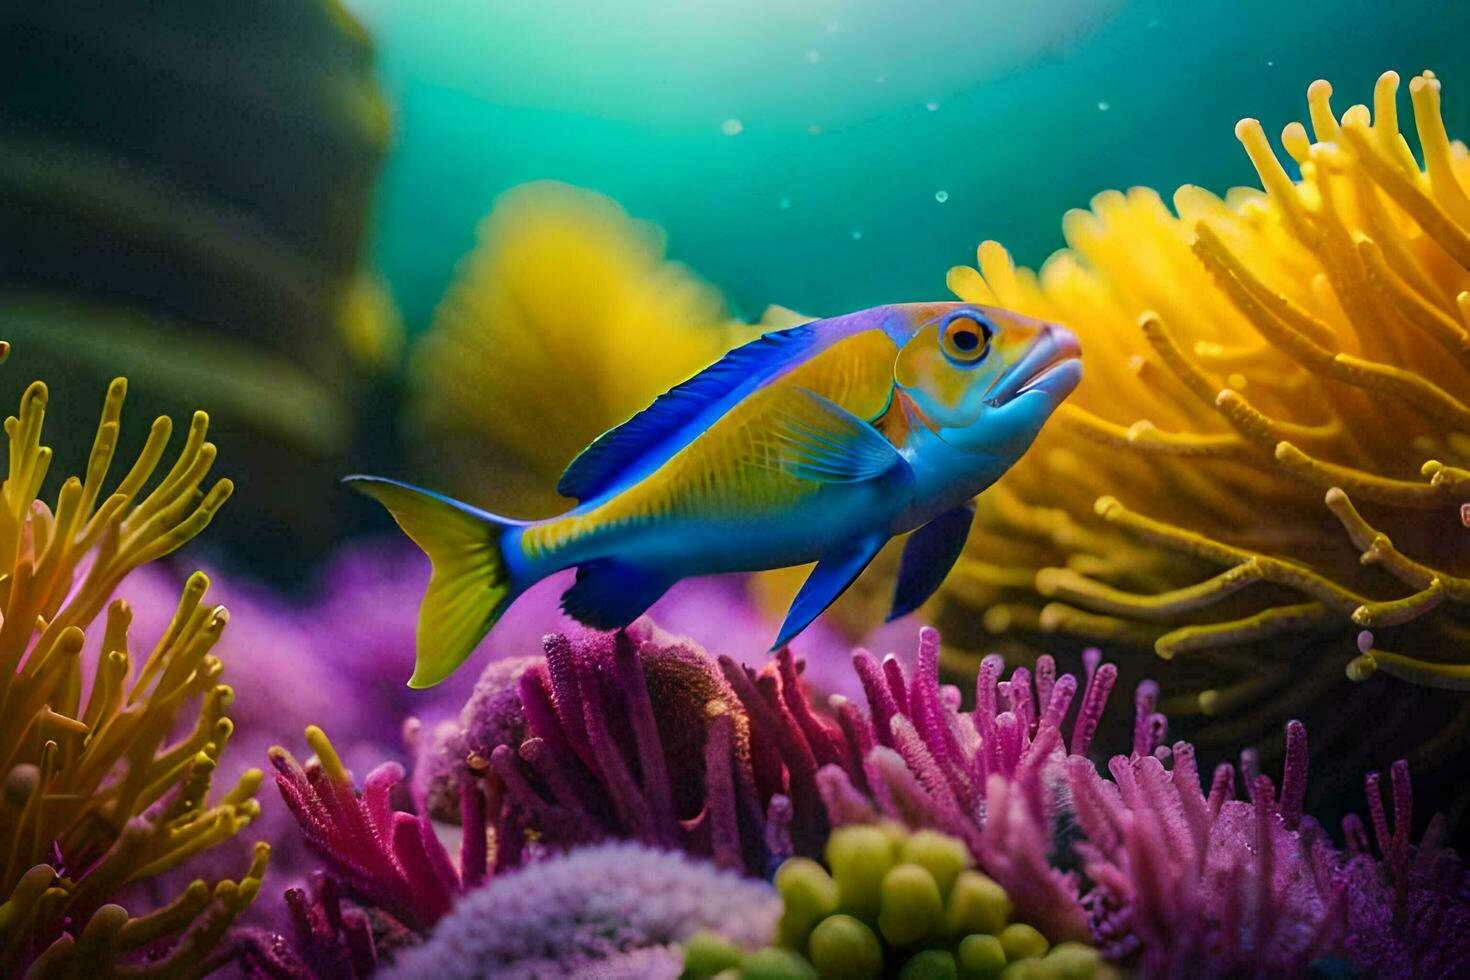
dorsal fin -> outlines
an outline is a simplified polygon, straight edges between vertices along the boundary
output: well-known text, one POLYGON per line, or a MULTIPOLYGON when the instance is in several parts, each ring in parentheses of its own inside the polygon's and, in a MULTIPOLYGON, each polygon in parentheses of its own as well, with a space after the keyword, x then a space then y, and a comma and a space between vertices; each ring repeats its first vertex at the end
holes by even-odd
POLYGON ((630 465, 645 458, 646 454, 694 421, 701 413, 737 391, 747 380, 771 376, 781 367, 794 363, 802 352, 816 343, 817 332, 809 323, 768 333, 734 350, 693 377, 659 396, 651 405, 621 425, 604 433, 571 461, 556 487, 560 494, 585 501, 610 488, 630 465))

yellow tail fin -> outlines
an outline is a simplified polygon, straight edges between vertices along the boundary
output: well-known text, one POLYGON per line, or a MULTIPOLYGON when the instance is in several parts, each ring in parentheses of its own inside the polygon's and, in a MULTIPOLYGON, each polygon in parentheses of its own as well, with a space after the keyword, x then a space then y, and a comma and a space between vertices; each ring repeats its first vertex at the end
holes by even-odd
POLYGON ((441 682, 467 658, 499 618, 514 595, 501 550, 501 537, 508 526, 515 523, 435 493, 379 477, 353 476, 343 481, 384 505, 402 529, 430 558, 433 568, 429 585, 421 604, 416 635, 417 652, 414 672, 407 685, 412 688, 426 688, 441 682))

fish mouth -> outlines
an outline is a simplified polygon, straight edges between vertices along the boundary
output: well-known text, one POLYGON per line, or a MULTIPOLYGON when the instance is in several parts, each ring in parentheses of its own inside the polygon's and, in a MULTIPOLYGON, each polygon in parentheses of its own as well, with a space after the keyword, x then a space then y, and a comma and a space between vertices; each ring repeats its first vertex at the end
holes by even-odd
POLYGON ((1023 357, 993 384, 985 402, 988 407, 1000 407, 1023 395, 1035 392, 1044 394, 1055 406, 1067 397, 1080 382, 1082 374, 1080 343, 1070 331, 1054 326, 1047 326, 1023 357))

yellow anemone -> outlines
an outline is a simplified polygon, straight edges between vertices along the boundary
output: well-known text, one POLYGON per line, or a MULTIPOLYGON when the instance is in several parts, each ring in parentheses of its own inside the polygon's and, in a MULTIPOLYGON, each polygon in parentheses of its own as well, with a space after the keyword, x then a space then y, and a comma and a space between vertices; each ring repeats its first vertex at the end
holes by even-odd
POLYGON ((600 434, 646 407, 657 395, 708 365, 753 333, 731 322, 719 293, 682 266, 665 261, 663 236, 655 226, 635 221, 603 195, 553 182, 536 182, 503 193, 479 229, 480 245, 465 258, 411 364, 414 421, 427 455, 439 465, 456 491, 471 500, 516 512, 555 513, 566 506, 553 490, 565 465, 600 434))
POLYGON ((1220 198, 1191 185, 1175 192, 1172 211, 1151 189, 1104 193, 1063 220, 1068 245, 1037 272, 1014 267, 1002 247, 990 241, 979 248, 979 268, 952 269, 949 286, 966 300, 991 302, 1067 323, 1082 339, 1087 378, 1026 458, 981 503, 974 535, 941 600, 950 615, 983 608, 987 630, 1073 634, 1118 645, 1147 645, 1199 683, 1195 695, 1170 710, 1221 714, 1269 700, 1289 712, 1343 680, 1385 674, 1418 685, 1470 690, 1470 535, 1459 514, 1470 484, 1470 156, 1447 138, 1440 113, 1440 83, 1428 71, 1409 84, 1423 167, 1399 130, 1395 72, 1378 79, 1372 112, 1361 104, 1335 115, 1324 80, 1307 91, 1313 135, 1295 121, 1282 131, 1285 167, 1254 118, 1235 128, 1264 188, 1237 188, 1220 198))
POLYGON ((84 476, 63 482, 54 509, 37 499, 53 454, 40 441, 48 390, 38 381, 24 394, 18 415, 5 420, 9 466, 0 493, 0 769, 0 974, 110 976, 117 961, 139 975, 186 975, 194 973, 235 917, 254 900, 269 852, 262 843, 242 880, 191 884, 175 902, 135 919, 108 897, 131 882, 160 873, 242 831, 258 814, 259 769, 249 770, 225 795, 210 800, 211 776, 233 729, 226 713, 233 692, 220 683, 221 663, 210 653, 228 619, 225 609, 202 604, 208 580, 198 573, 188 581, 173 622, 148 652, 136 652, 129 641, 129 605, 110 596, 129 571, 174 551, 201 531, 232 491, 227 479, 204 488, 217 451, 206 439, 208 418, 197 412, 181 452, 165 476, 153 481, 172 429, 167 417, 156 420, 140 456, 111 490, 104 490, 116 447, 127 382, 118 378, 109 389, 84 476), (105 609, 101 655, 84 678, 83 635, 105 609), (162 958, 129 961, 129 955, 177 939, 162 958), (180 737, 176 720, 197 702, 197 721, 180 737))

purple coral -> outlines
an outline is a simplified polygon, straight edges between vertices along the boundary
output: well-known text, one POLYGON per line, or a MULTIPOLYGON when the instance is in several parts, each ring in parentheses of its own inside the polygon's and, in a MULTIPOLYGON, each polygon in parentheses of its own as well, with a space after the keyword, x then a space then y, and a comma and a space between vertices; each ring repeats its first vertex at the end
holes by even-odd
POLYGON ((916 669, 911 675, 891 656, 880 663, 861 650, 853 656, 870 707, 867 713, 839 701, 834 706, 862 766, 827 764, 818 777, 833 824, 884 818, 944 831, 966 842, 980 866, 1006 889, 1021 916, 1054 938, 1092 939, 1116 959, 1135 961, 1145 975, 1288 974, 1340 948, 1344 903, 1332 876, 1335 855, 1317 824, 1301 815, 1307 772, 1306 732, 1298 722, 1288 726, 1286 770, 1278 803, 1271 779, 1254 773, 1253 755, 1242 761, 1251 802, 1234 801, 1234 768, 1219 767, 1207 797, 1201 787, 1191 744, 1163 745, 1168 722, 1157 710, 1158 686, 1147 680, 1137 686, 1131 753, 1112 757, 1104 776, 1087 757, 1118 673, 1093 649, 1084 654, 1085 686, 1043 655, 1032 672, 1019 667, 1003 682, 1001 658, 988 656, 979 668, 974 711, 961 712, 959 690, 938 683, 938 633, 921 631, 916 669), (1057 867, 1072 862, 1057 833, 1071 829, 1086 878, 1057 867), (1066 743, 1065 720, 1081 686, 1082 697, 1066 743))
POLYGON ((1304 972, 1308 962, 1337 950, 1342 932, 1343 900, 1331 877, 1334 855, 1319 826, 1301 813, 1307 768, 1306 732, 1298 721, 1287 728, 1287 758, 1279 802, 1272 779, 1264 775, 1248 776, 1249 802, 1234 800, 1234 768, 1218 766, 1207 797, 1202 790, 1192 745, 1182 741, 1153 753, 1113 757, 1108 767, 1112 780, 1102 778, 1088 760, 1074 756, 1066 766, 1076 817, 1086 838, 1077 844, 1087 874, 1096 884, 1085 898, 1098 937, 1112 957, 1123 958, 1135 951, 1144 976, 1174 976, 1183 971, 1202 976, 1293 975, 1304 972))
POLYGON ((1376 859, 1361 819, 1351 814, 1342 823, 1348 852, 1336 875, 1347 896, 1347 933, 1345 945, 1353 961, 1375 976, 1454 977, 1470 963, 1470 875, 1456 853, 1443 846, 1443 822, 1436 817, 1417 846, 1409 844, 1412 798, 1408 765, 1401 760, 1391 767, 1392 825, 1382 803, 1379 772, 1368 773, 1364 779, 1375 840, 1382 858, 1376 859))
POLYGON ((314 872, 307 888, 290 888, 285 894, 291 938, 255 926, 233 930, 214 958, 211 967, 234 961, 246 977, 280 980, 315 980, 322 977, 337 980, 358 980, 372 975, 378 967, 380 951, 398 948, 416 941, 408 930, 374 910, 372 914, 361 908, 343 905, 337 880, 321 872, 314 872))
POLYGON ((494 859, 497 872, 518 866, 525 858, 525 830, 534 830, 542 849, 566 849, 613 837, 710 857, 720 867, 764 874, 774 859, 787 857, 792 794, 801 820, 819 822, 803 839, 818 850, 825 835, 825 817, 813 792, 805 800, 802 773, 789 771, 770 733, 753 724, 743 697, 730 682, 747 683, 749 676, 731 661, 717 662, 693 642, 673 637, 644 620, 617 635, 578 630, 545 638, 545 656, 508 669, 492 664, 454 732, 439 732, 420 758, 426 770, 415 777, 421 796, 442 810, 454 782, 483 781, 503 828, 494 859))
POLYGON ((683 970, 676 946, 699 930, 715 931, 744 949, 757 949, 770 941, 782 904, 771 885, 719 870, 709 863, 631 843, 609 843, 572 851, 499 878, 464 897, 422 946, 402 952, 387 976, 404 978, 430 976, 443 980, 471 980, 482 977, 629 976, 674 980, 683 970))
MULTIPOLYGON (((377 767, 358 791, 325 735, 313 727, 306 734, 319 759, 303 766, 279 747, 270 753, 277 783, 309 846, 320 855, 349 895, 419 932, 426 932, 447 912, 456 895, 495 874, 508 873, 535 857, 609 839, 626 839, 709 857, 721 868, 762 873, 791 853, 792 792, 800 803, 799 836, 816 853, 825 839, 826 821, 808 763, 798 778, 787 771, 774 738, 753 732, 746 706, 727 678, 749 687, 764 713, 790 718, 783 706, 770 707, 754 689, 779 690, 773 674, 756 677, 730 661, 717 662, 696 645, 643 622, 618 635, 582 631, 545 637, 546 656, 489 665, 457 724, 423 735, 414 790, 420 814, 397 811, 409 801, 399 787, 404 773, 395 763, 377 767), (458 822, 463 829, 458 867, 435 836, 430 814, 458 822)), ((788 658, 781 662, 794 679, 796 666, 788 658)))

